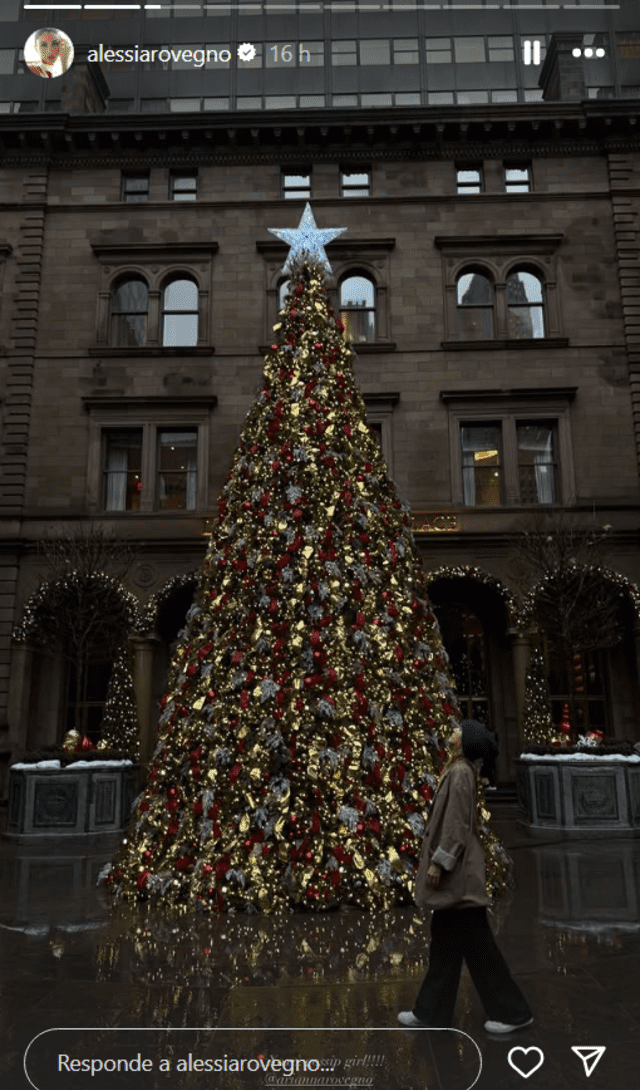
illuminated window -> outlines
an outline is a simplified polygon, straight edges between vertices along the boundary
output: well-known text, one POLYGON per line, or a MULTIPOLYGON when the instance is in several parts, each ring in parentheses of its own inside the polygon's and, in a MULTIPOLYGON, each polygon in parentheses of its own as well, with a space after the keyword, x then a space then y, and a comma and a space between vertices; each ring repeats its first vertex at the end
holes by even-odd
POLYGON ((461 274, 458 278, 456 287, 457 295, 457 329, 459 340, 473 340, 492 339, 494 335, 494 294, 492 281, 485 275, 474 270, 461 274))
POLYGON ((142 487, 142 428, 138 429, 112 430, 104 432, 103 487, 103 508, 107 511, 137 511, 140 507, 140 498, 142 487))
POLYGON ((501 490, 502 469, 501 449, 502 441, 500 424, 486 424, 462 424, 461 431, 463 494, 465 506, 499 506, 501 502, 501 490))
POLYGON ((198 178, 197 171, 193 170, 172 170, 170 173, 169 184, 169 199, 175 201, 195 201, 197 197, 197 186, 198 178))
POLYGON ((137 203, 147 201, 149 198, 150 177, 149 172, 134 174, 124 174, 122 178, 122 199, 129 203, 137 203))
POLYGON ((514 271, 508 276, 506 288, 507 294, 509 337, 520 339, 545 338, 543 283, 537 276, 527 271, 514 271))
POLYGON ((115 287, 111 297, 111 344, 115 346, 140 346, 145 344, 147 339, 148 289, 146 282, 140 277, 123 280, 115 287))
POLYGON ((158 509, 163 510, 192 510, 196 509, 197 461, 197 430, 176 431, 160 430, 158 437, 159 448, 158 461, 158 509))
POLYGON ((345 327, 345 338, 349 341, 357 343, 372 342, 376 340, 376 305, 375 286, 371 278, 365 274, 347 275, 340 283, 340 303, 341 319, 345 327))
POLYGON ((162 345, 168 347, 196 346, 198 342, 198 323, 199 297, 197 284, 192 280, 184 278, 175 278, 165 286, 163 294, 163 328, 162 345))

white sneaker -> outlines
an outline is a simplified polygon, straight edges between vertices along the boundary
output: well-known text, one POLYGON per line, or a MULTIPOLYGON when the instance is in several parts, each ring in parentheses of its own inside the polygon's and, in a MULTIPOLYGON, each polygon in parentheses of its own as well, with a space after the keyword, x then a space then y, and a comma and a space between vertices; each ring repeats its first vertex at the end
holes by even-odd
POLYGON ((402 1026, 409 1027, 424 1027, 426 1024, 416 1018, 412 1011, 403 1011, 398 1013, 398 1021, 402 1026))
POLYGON ((484 1023, 484 1027, 487 1032, 501 1034, 505 1034, 510 1033, 516 1030, 532 1024, 533 1019, 532 1017, 523 1023, 515 1024, 508 1024, 496 1021, 489 1020, 484 1023))

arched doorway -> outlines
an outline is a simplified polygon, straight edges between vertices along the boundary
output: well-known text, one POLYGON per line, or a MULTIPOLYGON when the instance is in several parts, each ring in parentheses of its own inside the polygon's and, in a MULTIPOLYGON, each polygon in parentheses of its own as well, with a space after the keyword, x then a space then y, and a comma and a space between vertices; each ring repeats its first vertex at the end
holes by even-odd
POLYGON ((497 581, 478 573, 461 570, 460 574, 434 573, 429 580, 428 592, 432 607, 440 625, 443 643, 449 657, 463 717, 478 719, 496 733, 500 748, 497 766, 497 779, 502 782, 515 780, 514 759, 518 750, 516 702, 513 672, 513 654, 510 634, 511 620, 507 604, 508 595, 497 581))

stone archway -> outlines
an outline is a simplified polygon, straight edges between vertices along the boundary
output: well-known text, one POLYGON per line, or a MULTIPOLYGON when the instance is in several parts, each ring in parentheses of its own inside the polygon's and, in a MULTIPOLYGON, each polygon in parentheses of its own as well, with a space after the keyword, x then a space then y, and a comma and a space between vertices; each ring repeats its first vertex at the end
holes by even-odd
POLYGON ((426 574, 429 598, 441 628, 444 645, 449 655, 459 697, 463 717, 480 719, 495 731, 499 741, 498 779, 505 782, 515 780, 513 760, 519 751, 518 737, 519 697, 514 675, 514 652, 513 637, 517 603, 510 591, 499 579, 475 566, 440 567, 426 574))

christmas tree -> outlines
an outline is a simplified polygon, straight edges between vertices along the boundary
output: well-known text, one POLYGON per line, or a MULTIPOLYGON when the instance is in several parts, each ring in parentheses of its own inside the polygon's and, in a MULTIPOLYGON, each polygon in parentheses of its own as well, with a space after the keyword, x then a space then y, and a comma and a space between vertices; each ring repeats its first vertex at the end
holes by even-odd
POLYGON ((125 752, 134 760, 138 760, 140 755, 140 743, 136 701, 129 663, 126 643, 119 650, 115 657, 107 691, 104 716, 102 724, 100 748, 108 748, 125 752))
MULTIPOLYGON (((410 901, 427 808, 436 784, 440 741, 458 724, 459 712, 437 623, 427 601, 423 573, 410 529, 408 510, 398 499, 377 443, 366 422, 366 408, 353 374, 353 353, 328 302, 323 243, 340 232, 319 232, 308 205, 297 232, 276 232, 295 246, 286 265, 290 289, 265 362, 263 388, 247 417, 223 492, 204 564, 201 590, 170 672, 147 786, 136 807, 131 830, 106 877, 107 885, 124 898, 159 897, 167 904, 266 911, 293 905, 322 909, 347 901, 366 908, 410 901)), ((485 822, 481 825, 492 885, 500 884, 501 861, 485 822)))
POLYGON ((550 694, 543 655, 541 649, 535 645, 532 650, 529 667, 526 675, 523 720, 525 745, 535 744, 542 745, 548 744, 555 732, 551 712, 550 694))

